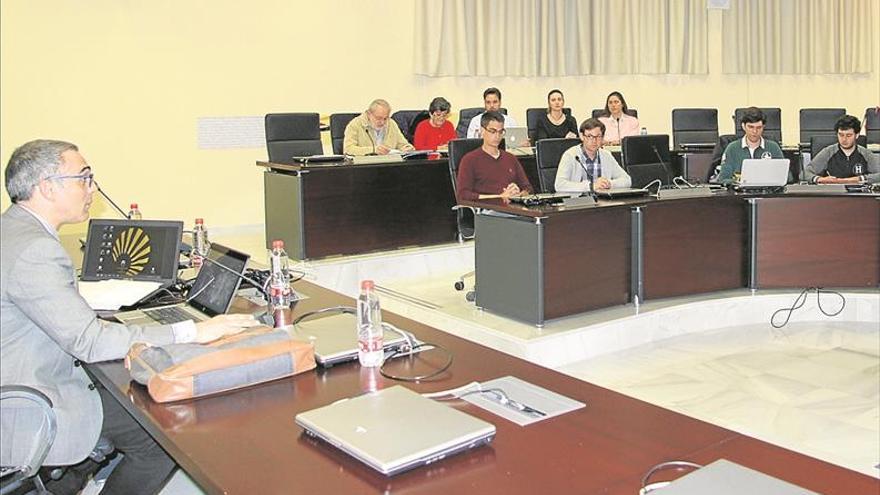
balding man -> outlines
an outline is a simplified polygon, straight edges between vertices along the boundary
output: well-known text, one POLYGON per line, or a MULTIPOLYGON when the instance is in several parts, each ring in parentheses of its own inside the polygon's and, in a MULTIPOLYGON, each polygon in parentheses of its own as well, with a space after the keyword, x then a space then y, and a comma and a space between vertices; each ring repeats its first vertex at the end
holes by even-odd
POLYGON ((414 149, 412 145, 405 138, 396 123, 390 118, 391 112, 390 104, 386 101, 381 99, 376 99, 370 104, 368 109, 361 115, 352 119, 346 127, 344 134, 343 152, 347 155, 361 156, 366 155, 387 155, 393 150, 404 151, 410 151, 414 149))

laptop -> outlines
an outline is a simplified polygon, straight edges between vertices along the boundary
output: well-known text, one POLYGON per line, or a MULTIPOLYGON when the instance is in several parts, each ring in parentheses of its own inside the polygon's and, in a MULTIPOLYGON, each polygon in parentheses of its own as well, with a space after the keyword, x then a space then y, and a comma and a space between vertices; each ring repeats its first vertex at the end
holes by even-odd
MULTIPOLYGON (((294 338, 310 342, 314 345, 314 353, 316 362, 323 367, 329 367, 338 363, 356 360, 358 355, 357 330, 357 320, 354 314, 343 313, 331 316, 303 321, 294 326, 291 334, 294 338)), ((403 336, 391 331, 386 330, 383 334, 385 351, 395 350, 407 341, 403 336)))
POLYGON ((659 495, 739 495, 743 494, 756 495, 818 495, 817 493, 799 487, 795 485, 724 459, 720 459, 716 461, 677 479, 665 487, 659 488, 654 491, 659 495))
POLYGON ((183 222, 172 221, 110 219, 92 219, 89 223, 81 274, 81 281, 98 281, 114 279, 159 282, 161 287, 167 287, 175 283, 178 269, 179 254, 183 222))
POLYGON ((528 130, 526 127, 507 127, 505 130, 505 138, 504 136, 505 148, 512 153, 516 150, 520 150, 520 153, 525 152, 531 152, 532 149, 529 143, 528 130))
POLYGON ((740 179, 736 186, 743 187, 780 187, 786 185, 789 171, 789 160, 784 158, 779 159, 743 159, 740 179))
POLYGON ((449 456, 487 444, 494 438, 496 430, 494 425, 398 385, 297 414, 294 421, 304 429, 305 434, 325 441, 385 475, 392 475, 439 461, 449 456))
POLYGON ((594 191, 595 196, 600 199, 618 199, 622 198, 646 196, 650 193, 647 189, 635 188, 613 188, 611 189, 594 191))
POLYGON ((345 155, 337 154, 329 154, 325 155, 297 156, 292 157, 293 161, 307 165, 310 163, 342 163, 345 159, 345 155))
POLYGON ((714 149, 717 143, 711 142, 697 142, 695 143, 679 143, 679 148, 683 150, 688 150, 692 149, 697 150, 709 150, 714 149))
POLYGON ((146 325, 169 324, 190 319, 197 322, 206 320, 214 316, 227 313, 238 288, 248 260, 248 255, 213 242, 189 292, 190 298, 185 302, 172 305, 117 313, 113 316, 122 323, 146 325))
POLYGON ((571 197, 571 194, 557 193, 536 193, 538 194, 533 194, 521 196, 513 196, 509 198, 512 203, 519 203, 528 206, 533 206, 550 205, 562 203, 567 198, 571 197))

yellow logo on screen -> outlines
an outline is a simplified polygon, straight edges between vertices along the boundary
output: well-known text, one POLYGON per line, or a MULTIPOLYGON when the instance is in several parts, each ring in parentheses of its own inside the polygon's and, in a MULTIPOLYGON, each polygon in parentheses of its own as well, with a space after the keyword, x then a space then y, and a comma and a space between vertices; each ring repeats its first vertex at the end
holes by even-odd
POLYGON ((140 227, 129 227, 120 234, 114 242, 112 250, 112 258, 120 274, 131 277, 141 272, 149 262, 150 258, 151 249, 149 236, 140 227))

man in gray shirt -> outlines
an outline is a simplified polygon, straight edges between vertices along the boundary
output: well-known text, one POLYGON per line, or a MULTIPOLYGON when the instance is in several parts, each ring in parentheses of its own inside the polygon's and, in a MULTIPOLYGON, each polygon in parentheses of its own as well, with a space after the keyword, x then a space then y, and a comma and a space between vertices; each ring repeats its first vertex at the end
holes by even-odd
POLYGON ((561 155, 554 186, 556 191, 562 193, 579 193, 616 188, 627 188, 631 186, 631 178, 628 174, 617 162, 611 153, 602 148, 605 130, 605 126, 600 120, 592 118, 584 121, 580 127, 580 137, 582 144, 571 147, 561 155))
POLYGON ((866 182, 871 184, 880 182, 880 156, 857 144, 856 140, 861 130, 861 124, 858 118, 850 115, 844 115, 835 124, 838 142, 823 149, 812 159, 805 169, 805 179, 812 184, 854 184, 866 182))

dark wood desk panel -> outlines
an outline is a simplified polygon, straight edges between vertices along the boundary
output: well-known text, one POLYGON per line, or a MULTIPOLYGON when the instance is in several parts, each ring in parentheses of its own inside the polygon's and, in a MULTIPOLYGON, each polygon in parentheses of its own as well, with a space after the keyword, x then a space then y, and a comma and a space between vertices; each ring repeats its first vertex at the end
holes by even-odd
POLYGON ((627 303, 630 296, 630 267, 631 251, 630 208, 623 206, 586 209, 580 211, 551 214, 544 220, 544 298, 545 318, 550 319, 575 314, 594 309, 627 303))
POLYGON ((756 280, 758 288, 803 287, 877 287, 880 283, 880 200, 870 196, 830 196, 826 197, 772 197, 755 199, 757 211, 757 233, 756 280))
POLYGON ((643 208, 643 239, 644 293, 645 299, 652 299, 747 287, 747 203, 734 196, 694 198, 682 200, 667 200, 650 203, 643 208))

